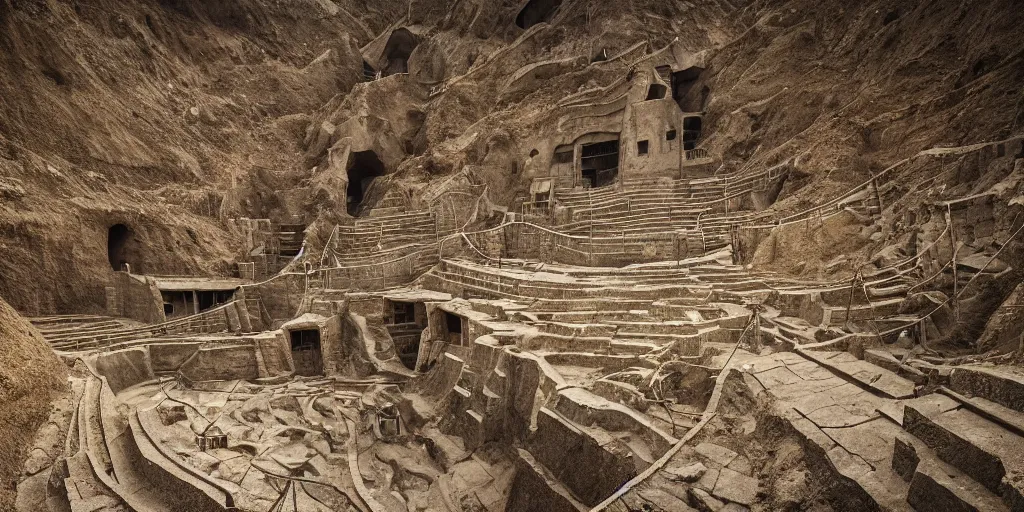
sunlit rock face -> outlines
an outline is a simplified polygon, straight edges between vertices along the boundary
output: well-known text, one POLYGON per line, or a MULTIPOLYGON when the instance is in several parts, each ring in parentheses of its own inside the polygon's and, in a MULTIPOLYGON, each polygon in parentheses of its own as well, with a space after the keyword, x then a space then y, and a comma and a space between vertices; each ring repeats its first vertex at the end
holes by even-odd
POLYGON ((363 2, 317 0, 68 4, 0 1, 0 298, 0 404, 3 414, 0 509, 26 511, 464 511, 1023 510, 1024 338, 1020 337, 1024 215, 1020 9, 1008 0, 957 5, 782 1, 614 4, 587 0, 363 2))

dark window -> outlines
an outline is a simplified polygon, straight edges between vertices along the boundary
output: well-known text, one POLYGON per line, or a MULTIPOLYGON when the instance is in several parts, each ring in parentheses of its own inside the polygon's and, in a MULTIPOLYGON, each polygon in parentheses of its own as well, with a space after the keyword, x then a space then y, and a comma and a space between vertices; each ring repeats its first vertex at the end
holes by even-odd
POLYGON ((415 323, 415 303, 409 302, 396 302, 391 303, 393 304, 393 320, 394 324, 415 323))
POLYGON ((648 154, 649 148, 649 141, 645 140, 637 142, 637 149, 638 155, 644 155, 648 154))
POLYGON ((670 141, 675 140, 677 136, 677 132, 673 129, 666 132, 666 140, 670 141))
POLYGON ((165 316, 166 317, 168 317, 173 316, 174 310, 174 308, 173 304, 169 303, 164 303, 163 308, 165 316))
POLYGON ((667 87, 664 85, 656 83, 650 85, 646 100, 665 99, 667 92, 667 87))
POLYGON ((570 163, 572 162, 574 153, 571 149, 567 151, 559 151, 555 152, 554 157, 554 162, 559 164, 570 163))
POLYGON ((1000 143, 997 147, 997 157, 1001 157, 1005 156, 1005 145, 1000 143))
POLYGON ((462 318, 457 315, 451 313, 445 312, 446 327, 449 333, 462 333, 462 318))

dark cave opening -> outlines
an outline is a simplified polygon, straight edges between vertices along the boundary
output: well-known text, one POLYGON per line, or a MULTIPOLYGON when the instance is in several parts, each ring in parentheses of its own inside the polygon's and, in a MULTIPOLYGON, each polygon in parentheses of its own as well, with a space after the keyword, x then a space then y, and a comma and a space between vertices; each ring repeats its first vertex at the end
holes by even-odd
POLYGON ((702 90, 700 97, 694 97, 690 94, 693 87, 700 78, 703 68, 693 66, 677 72, 672 73, 672 97, 679 104, 680 108, 683 112, 698 112, 703 110, 703 105, 705 101, 706 92, 702 90))
POLYGON ((649 88, 645 101, 655 100, 660 99, 664 99, 666 96, 668 88, 664 85, 657 83, 652 83, 649 88))
POLYGON ((386 44, 384 52, 387 62, 382 74, 386 76, 408 72, 408 61, 413 51, 418 46, 418 39, 407 29, 401 28, 392 32, 386 44))
POLYGON ((118 271, 123 270, 124 264, 130 264, 128 252, 128 246, 134 232, 127 226, 123 224, 115 224, 109 228, 107 245, 108 253, 108 260, 113 270, 118 271))
POLYGON ((527 29, 539 23, 550 21, 563 1, 559 0, 530 0, 522 9, 517 16, 516 21, 516 25, 523 29, 527 29))
POLYGON ((702 130, 702 118, 699 116, 690 116, 683 119, 683 138, 684 150, 692 150, 696 148, 697 141, 700 139, 702 130))
POLYGON ((364 200, 366 191, 377 177, 384 175, 384 165, 373 150, 352 153, 349 159, 348 171, 347 202, 347 210, 350 216, 357 216, 364 200))
POLYGON ((614 182, 618 174, 619 154, 619 139, 589 144, 583 144, 581 148, 581 157, 580 168, 585 188, 595 188, 610 185, 614 182))

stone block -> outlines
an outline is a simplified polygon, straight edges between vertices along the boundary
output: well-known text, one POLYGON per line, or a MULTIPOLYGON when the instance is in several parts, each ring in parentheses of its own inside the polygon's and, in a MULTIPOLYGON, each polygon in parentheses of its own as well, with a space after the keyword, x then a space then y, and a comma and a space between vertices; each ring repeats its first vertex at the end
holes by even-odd
POLYGON ((695 451, 700 455, 712 462, 724 466, 728 466, 738 455, 736 452, 715 444, 709 443, 700 443, 695 447, 695 451))
POLYGON ((755 502, 758 486, 758 480, 727 468, 721 470, 712 494, 719 498, 744 505, 748 506, 755 502))
POLYGON ((695 462, 687 465, 671 466, 666 468, 664 472, 666 477, 672 480, 690 483, 698 481, 707 471, 707 467, 703 464, 699 462, 695 462))
POLYGON ((902 477, 905 481, 910 482, 918 466, 920 459, 913 444, 902 436, 897 436, 895 440, 892 463, 893 470, 902 477))

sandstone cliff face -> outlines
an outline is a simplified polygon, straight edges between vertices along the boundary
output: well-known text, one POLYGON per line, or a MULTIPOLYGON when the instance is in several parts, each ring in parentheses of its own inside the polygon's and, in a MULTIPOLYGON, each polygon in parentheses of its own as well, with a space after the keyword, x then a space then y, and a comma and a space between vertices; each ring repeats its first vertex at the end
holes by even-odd
POLYGON ((221 221, 222 216, 266 216, 281 210, 272 190, 293 187, 300 160, 296 158, 308 114, 338 93, 347 92, 360 77, 362 64, 357 50, 393 19, 396 7, 314 1, 213 3, 187 0, 136 2, 28 2, 0 0, 0 234, 0 294, 22 311, 33 313, 98 310, 110 268, 105 262, 107 228, 119 222, 130 226, 149 246, 145 273, 225 274, 238 250, 237 240, 221 221))
POLYGON ((0 419, 0 426, 0 480, 0 509, 13 510, 15 497, 14 486, 20 479, 23 465, 37 429, 47 419, 52 401, 67 391, 67 368, 56 356, 42 337, 26 320, 22 318, 4 301, 0 299, 0 419))
MULTIPOLYGON (((702 144, 720 172, 762 169, 785 162, 793 171, 772 211, 786 214, 818 205, 889 169, 890 185, 880 192, 883 215, 843 241, 850 263, 789 261, 788 269, 799 274, 847 273, 880 251, 904 256, 942 220, 934 203, 999 189, 985 220, 953 215, 960 226, 982 222, 990 233, 969 239, 962 255, 991 252, 1021 223, 1020 173, 1013 173, 1015 153, 980 163, 975 154, 952 154, 904 161, 938 145, 951 147, 1010 138, 1024 130, 1022 11, 1010 0, 987 0, 964 5, 941 1, 857 2, 795 0, 607 3, 594 0, 564 0, 553 13, 533 13, 546 22, 521 29, 523 2, 422 0, 408 3, 296 0, 274 3, 251 0, 224 5, 186 0, 137 2, 51 3, 0 1, 0 293, 21 310, 34 313, 99 310, 110 270, 104 254, 106 231, 114 222, 132 225, 149 248, 146 273, 227 274, 240 245, 223 220, 241 215, 282 220, 298 214, 327 231, 345 212, 346 171, 356 152, 373 151, 387 175, 370 197, 377 200, 395 188, 422 205, 447 185, 486 187, 491 203, 509 207, 529 189, 527 162, 535 150, 550 158, 565 110, 557 103, 572 95, 611 86, 636 72, 637 59, 666 48, 695 71, 682 103, 705 113, 702 144), (367 66, 383 72, 404 67, 408 72, 361 85, 367 66), (402 45, 408 62, 397 62, 386 52, 402 45)), ((1020 258, 1022 246, 1014 241, 1000 258, 1020 258)), ((985 317, 995 305, 985 304, 978 312, 985 317)), ((813 236, 826 241, 837 232, 813 236)))

